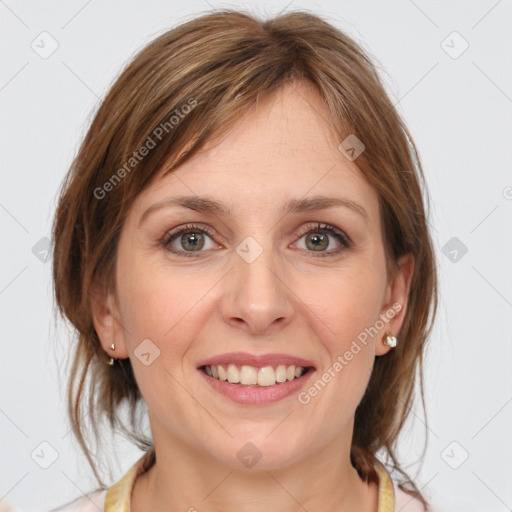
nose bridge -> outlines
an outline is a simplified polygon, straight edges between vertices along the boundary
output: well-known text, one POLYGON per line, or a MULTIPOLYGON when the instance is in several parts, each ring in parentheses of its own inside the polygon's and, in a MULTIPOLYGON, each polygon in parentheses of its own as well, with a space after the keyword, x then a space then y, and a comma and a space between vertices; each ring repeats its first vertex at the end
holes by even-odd
MULTIPOLYGON (((243 321, 251 331, 263 332, 278 323, 283 323, 290 318, 293 308, 290 300, 289 291, 279 270, 280 266, 271 242, 265 243, 265 248, 254 236, 248 236, 236 247, 236 251, 233 255, 233 270, 230 274, 228 288, 224 304, 224 314, 226 321, 243 321)), ((258 238, 263 242, 264 233, 258 238)))

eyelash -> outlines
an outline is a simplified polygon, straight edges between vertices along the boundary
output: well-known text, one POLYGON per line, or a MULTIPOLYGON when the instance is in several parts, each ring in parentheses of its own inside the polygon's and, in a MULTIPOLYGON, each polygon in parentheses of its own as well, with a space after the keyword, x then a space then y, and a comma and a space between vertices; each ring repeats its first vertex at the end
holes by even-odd
MULTIPOLYGON (((353 244, 349 237, 335 227, 331 225, 317 222, 306 226, 300 230, 299 239, 308 234, 313 233, 324 233, 332 235, 337 238, 343 247, 331 252, 325 252, 319 251, 314 257, 330 257, 338 255, 342 250, 350 248, 353 244)), ((200 232, 208 234, 213 239, 214 233, 212 229, 205 225, 191 224, 187 224, 166 234, 159 242, 162 247, 170 252, 188 257, 197 257, 196 253, 206 252, 204 251, 179 251, 169 248, 170 243, 179 236, 188 233, 195 233, 200 232)), ((314 251, 306 251, 309 252, 316 252, 314 251)))

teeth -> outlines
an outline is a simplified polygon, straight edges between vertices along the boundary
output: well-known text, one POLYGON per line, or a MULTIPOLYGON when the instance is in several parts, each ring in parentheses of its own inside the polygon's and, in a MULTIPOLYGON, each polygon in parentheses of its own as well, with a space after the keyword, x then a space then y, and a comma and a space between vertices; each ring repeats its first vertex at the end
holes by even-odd
POLYGON ((266 366, 259 369, 258 374, 258 382, 257 382, 259 386, 269 386, 274 385, 276 381, 274 368, 270 366, 266 366))
MULTIPOLYGON (((227 380, 227 374, 225 369, 221 366, 217 366, 218 372, 218 378, 223 381, 227 380)), ((208 367, 209 366, 205 367, 208 368, 208 367)))
POLYGON ((285 382, 286 382, 287 378, 287 373, 286 366, 284 365, 278 365, 276 369, 276 381, 280 383, 285 382))
POLYGON ((207 365, 203 368, 206 374, 218 380, 225 381, 236 384, 247 385, 256 385, 264 387, 293 380, 300 377, 306 372, 306 368, 293 365, 288 366, 284 365, 278 365, 275 369, 271 366, 260 367, 262 368, 244 365, 239 368, 236 364, 228 364, 226 369, 226 365, 207 365))
POLYGON ((240 383, 246 385, 250 385, 261 384, 259 381, 259 374, 256 368, 249 366, 241 366, 240 375, 240 383))
POLYGON ((227 374, 227 380, 231 383, 239 383, 240 381, 240 373, 238 369, 235 365, 231 364, 228 365, 227 374))

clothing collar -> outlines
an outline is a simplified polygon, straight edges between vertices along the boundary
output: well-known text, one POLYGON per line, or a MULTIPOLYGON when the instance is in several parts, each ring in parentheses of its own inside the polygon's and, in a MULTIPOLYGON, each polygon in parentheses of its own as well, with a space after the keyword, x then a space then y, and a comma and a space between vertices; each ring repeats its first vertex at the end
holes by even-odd
MULTIPOLYGON (((107 489, 104 512, 130 512, 130 506, 131 496, 136 478, 153 466, 155 460, 155 452, 153 446, 135 463, 117 483, 107 489)), ((379 478, 378 505, 378 512, 394 512, 394 490, 391 478, 385 467, 378 460, 376 468, 379 478)))
POLYGON ((155 463, 155 450, 153 446, 133 465, 117 483, 107 489, 104 512, 130 512, 130 505, 131 497, 135 481, 138 476, 148 470, 155 463))

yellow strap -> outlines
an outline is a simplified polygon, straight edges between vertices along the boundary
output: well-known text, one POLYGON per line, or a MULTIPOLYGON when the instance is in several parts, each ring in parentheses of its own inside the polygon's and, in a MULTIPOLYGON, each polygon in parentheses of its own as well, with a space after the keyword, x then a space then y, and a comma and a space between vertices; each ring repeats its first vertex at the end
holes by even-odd
POLYGON ((379 476, 378 510, 378 512, 394 512, 394 490, 392 481, 387 471, 383 465, 378 460, 376 469, 379 476))
POLYGON ((150 468, 155 463, 155 451, 153 446, 133 465, 121 479, 107 490, 105 502, 105 512, 130 512, 130 506, 131 496, 135 481, 138 476, 150 468))
POLYGON ((109 488, 107 491, 105 503, 105 512, 129 512, 131 493, 137 472, 137 464, 130 468, 128 472, 115 484, 109 488))

